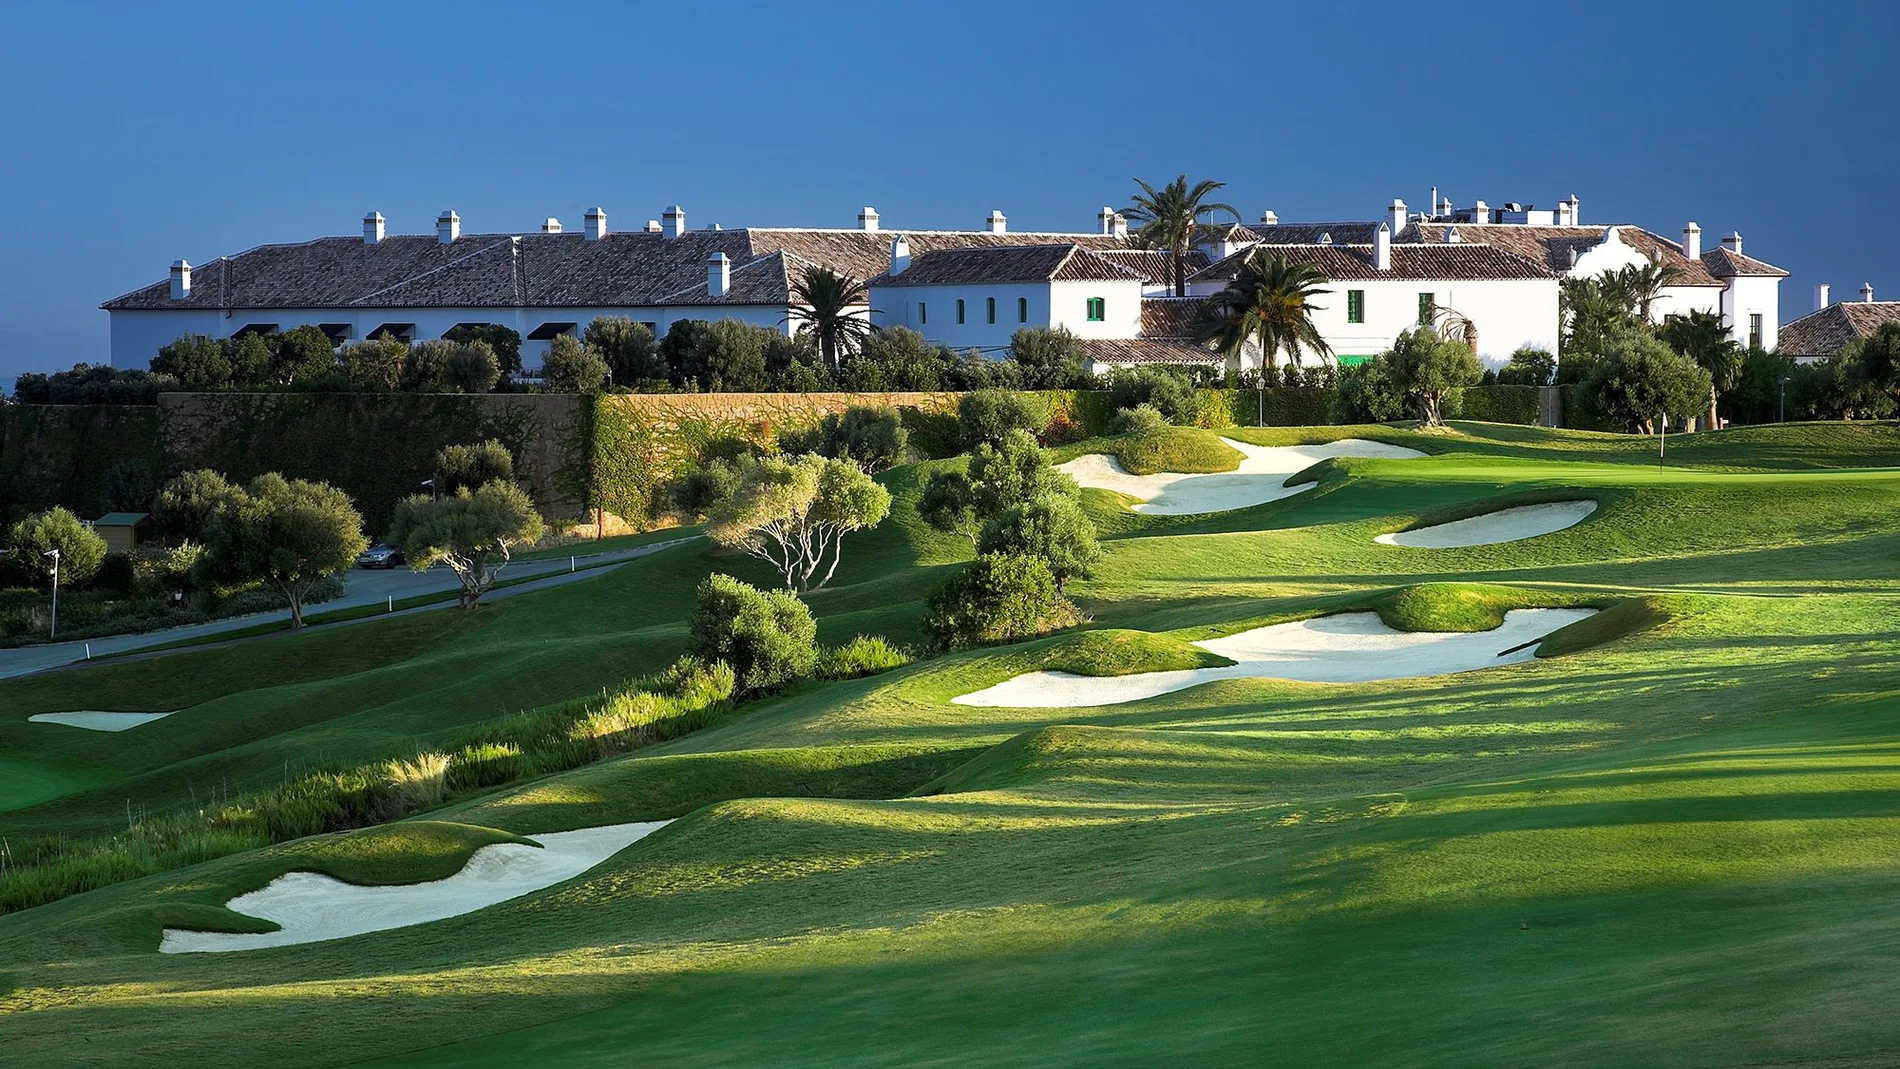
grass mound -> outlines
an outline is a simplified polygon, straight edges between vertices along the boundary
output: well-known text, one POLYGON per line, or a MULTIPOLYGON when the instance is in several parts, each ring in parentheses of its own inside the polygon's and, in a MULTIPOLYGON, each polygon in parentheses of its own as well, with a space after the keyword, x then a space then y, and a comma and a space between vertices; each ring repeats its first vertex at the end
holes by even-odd
POLYGON ((1535 652, 1539 658, 1556 657, 1577 652, 1660 626, 1678 615, 1667 598, 1653 596, 1620 599, 1594 616, 1557 630, 1544 638, 1535 652))
POLYGON ((1222 667, 1234 664, 1232 660, 1199 648, 1185 640, 1171 635, 1124 629, 1111 629, 1084 632, 1049 648, 1042 669, 1091 676, 1120 676, 1140 673, 1222 667))
POLYGON ((1224 442, 1212 432, 1198 428, 1169 426, 1127 435, 1114 441, 1114 454, 1124 470, 1135 475, 1150 475, 1164 473, 1215 473, 1234 471, 1244 459, 1242 454, 1224 442))

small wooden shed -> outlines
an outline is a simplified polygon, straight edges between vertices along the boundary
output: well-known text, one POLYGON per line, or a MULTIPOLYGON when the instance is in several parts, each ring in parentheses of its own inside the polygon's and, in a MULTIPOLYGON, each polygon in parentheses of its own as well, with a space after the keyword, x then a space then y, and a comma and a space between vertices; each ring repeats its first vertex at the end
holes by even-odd
POLYGON ((94 521, 91 526, 105 541, 108 552, 129 553, 138 546, 144 529, 151 521, 148 513, 116 512, 107 514, 94 521))

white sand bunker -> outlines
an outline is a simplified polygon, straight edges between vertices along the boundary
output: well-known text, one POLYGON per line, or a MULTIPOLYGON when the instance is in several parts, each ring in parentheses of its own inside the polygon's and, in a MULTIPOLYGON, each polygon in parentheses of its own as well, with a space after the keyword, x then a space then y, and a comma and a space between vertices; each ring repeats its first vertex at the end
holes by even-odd
POLYGON ((1086 454, 1059 466, 1082 486, 1106 489, 1141 500, 1130 508, 1136 512, 1164 515, 1205 513, 1249 507, 1297 494, 1315 484, 1285 485, 1286 478, 1324 459, 1335 457, 1364 457, 1412 460, 1426 455, 1414 449, 1361 439, 1343 439, 1332 443, 1284 447, 1263 447, 1225 438, 1221 440, 1244 455, 1235 471, 1219 473, 1161 473, 1143 476, 1128 473, 1111 454, 1086 454))
POLYGON ((235 912, 279 923, 281 930, 271 933, 244 934, 165 929, 160 952, 181 953, 238 951, 322 941, 415 925, 465 914, 551 886, 585 872, 671 821, 659 821, 613 825, 533 836, 540 848, 510 843, 490 845, 477 850, 459 873, 444 880, 409 885, 359 886, 317 873, 293 872, 277 878, 262 889, 231 899, 226 906, 235 912))
POLYGON ((29 722, 58 724, 97 731, 120 732, 170 716, 170 712, 144 712, 73 711, 35 714, 28 717, 29 722))
POLYGON ((1532 660, 1536 641, 1555 630, 1593 615, 1594 609, 1520 609, 1507 612, 1500 628, 1472 633, 1401 632, 1386 626, 1374 612, 1347 613, 1257 628, 1225 638, 1196 642, 1196 646, 1238 662, 1231 666, 1099 678, 1054 671, 1030 672, 982 690, 951 699, 954 703, 975 706, 1053 708, 1106 706, 1145 699, 1220 679, 1272 678, 1324 683, 1354 683, 1462 672, 1532 660))
POLYGON ((1382 544, 1419 548, 1454 548, 1502 543, 1526 539, 1562 530, 1580 523, 1597 509, 1598 503, 1594 499, 1513 507, 1478 516, 1423 528, 1379 535, 1374 540, 1382 544))

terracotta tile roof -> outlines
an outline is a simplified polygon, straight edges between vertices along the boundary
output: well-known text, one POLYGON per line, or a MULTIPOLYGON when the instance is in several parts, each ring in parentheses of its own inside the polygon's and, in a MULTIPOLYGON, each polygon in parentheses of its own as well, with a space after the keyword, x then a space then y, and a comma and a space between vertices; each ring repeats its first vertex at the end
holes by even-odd
MULTIPOLYGON (((1096 251, 1098 255, 1114 263, 1142 274, 1146 283, 1155 286, 1171 286, 1173 282, 1173 259, 1171 251, 1148 249, 1111 249, 1096 251)), ((1189 276, 1208 265, 1209 257, 1199 249, 1190 249, 1184 260, 1189 276)))
POLYGON ((1186 342, 1138 338, 1134 339, 1085 339, 1079 343, 1092 361, 1110 364, 1144 364, 1221 365, 1225 360, 1219 353, 1186 342))
POLYGON ((1192 276, 1192 282, 1227 282, 1236 275, 1240 262, 1256 248, 1264 248, 1293 262, 1310 265, 1332 280, 1506 280, 1547 279, 1554 276, 1542 264, 1505 250, 1482 244, 1392 244, 1392 268, 1383 272, 1374 267, 1373 245, 1282 245, 1265 243, 1240 251, 1192 276))
POLYGON ((1702 253, 1700 258, 1704 266, 1713 277, 1722 278, 1737 276, 1756 276, 1787 277, 1789 272, 1722 246, 1702 253))
MULTIPOLYGON (((724 252, 732 262, 735 292, 764 303, 783 303, 781 288, 763 283, 790 262, 818 263, 862 280, 885 270, 894 231, 755 229, 689 231, 675 239, 643 231, 613 232, 593 242, 580 233, 470 234, 444 246, 431 234, 390 236, 371 246, 356 236, 328 237, 300 243, 265 245, 194 267, 192 293, 185 301, 170 300, 168 281, 159 281, 104 303, 106 309, 497 307, 652 307, 683 291, 704 293, 705 262, 713 252, 724 252), (771 259, 782 251, 795 259, 771 259)), ((914 255, 947 249, 1003 247, 1058 242, 1091 250, 1128 248, 1126 239, 1097 235, 928 231, 904 231, 914 255)))
POLYGON ((1142 297, 1141 308, 1142 321, 1141 332, 1143 337, 1152 339, 1191 338, 1194 318, 1208 298, 1198 296, 1182 297, 1156 297, 1142 297))
POLYGON ((1900 302, 1843 301, 1780 326, 1777 338, 1777 349, 1781 354, 1800 357, 1831 357, 1837 355, 1851 341, 1871 334, 1882 325, 1900 322, 1900 302))
POLYGON ((1332 242, 1340 244, 1371 244, 1375 238, 1378 221, 1336 221, 1332 222, 1287 222, 1272 224, 1251 224, 1246 228, 1261 241, 1276 244, 1318 244, 1323 236, 1330 236, 1332 242))
MULTIPOLYGON (((1539 226, 1515 224, 1458 224, 1454 226, 1465 243, 1484 243, 1541 262, 1554 274, 1562 274, 1572 267, 1572 251, 1580 256, 1602 242, 1608 226, 1539 226)), ((1676 267, 1681 274, 1677 286, 1721 286, 1722 282, 1710 274, 1705 264, 1684 256, 1680 244, 1632 225, 1616 225, 1621 241, 1646 257, 1660 251, 1664 261, 1676 267)), ((1440 222, 1422 225, 1414 221, 1393 237, 1395 242, 1444 243, 1444 233, 1452 224, 1440 222)))
POLYGON ((1143 275, 1072 243, 1037 245, 1015 245, 985 248, 952 249, 913 255, 911 264, 899 275, 881 274, 868 283, 873 287, 1031 283, 1054 281, 1142 281, 1143 275))

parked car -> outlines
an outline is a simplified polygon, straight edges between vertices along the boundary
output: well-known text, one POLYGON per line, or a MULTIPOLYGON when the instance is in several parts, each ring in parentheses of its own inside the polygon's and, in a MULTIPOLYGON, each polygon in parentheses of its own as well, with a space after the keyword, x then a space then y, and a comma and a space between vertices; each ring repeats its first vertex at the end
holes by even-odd
POLYGON ((356 566, 360 568, 377 568, 392 569, 406 562, 400 549, 384 544, 373 544, 357 557, 356 566))

